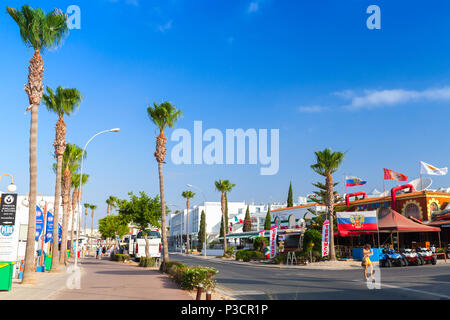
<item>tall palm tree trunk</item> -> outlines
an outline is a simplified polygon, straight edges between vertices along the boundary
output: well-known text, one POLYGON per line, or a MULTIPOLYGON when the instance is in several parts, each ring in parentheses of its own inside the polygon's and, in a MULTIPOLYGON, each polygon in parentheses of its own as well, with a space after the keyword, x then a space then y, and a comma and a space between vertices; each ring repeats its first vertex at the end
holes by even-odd
MULTIPOLYGON (((76 186, 72 194, 72 202, 71 209, 72 207, 71 229, 70 248, 70 256, 73 257, 73 245, 75 237, 74 238, 75 232, 75 223, 76 205, 78 194, 78 190, 76 186)), ((79 224, 78 218, 77 216, 77 221, 79 224)))
POLYGON ((68 227, 68 223, 70 212, 70 199, 69 201, 70 195, 70 181, 71 177, 69 169, 66 167, 64 174, 64 179, 63 202, 63 218, 61 246, 60 263, 67 264, 67 245, 68 227))
POLYGON ((163 248, 163 258, 164 262, 168 262, 169 260, 168 249, 168 244, 166 230, 166 208, 165 201, 164 186, 163 171, 162 162, 158 162, 158 166, 160 185, 161 207, 162 216, 161 217, 162 232, 163 248))
POLYGON ((58 233, 60 204, 61 200, 61 189, 62 167, 62 154, 57 156, 57 165, 56 182, 55 193, 54 210, 52 238, 52 260, 50 272, 59 272, 59 235, 58 233))
POLYGON ((333 213, 334 209, 334 196, 333 183, 333 179, 331 174, 326 175, 327 197, 327 207, 328 217, 330 225, 330 237, 329 242, 330 248, 329 252, 330 252, 329 258, 330 256, 330 261, 336 261, 336 257, 334 243, 334 228, 333 230, 334 217, 333 213))
POLYGON ((94 218, 94 212, 92 209, 92 213, 91 228, 91 242, 93 239, 93 232, 94 228, 93 230, 94 218))
POLYGON ((225 193, 222 193, 221 198, 222 220, 223 218, 223 234, 224 252, 224 256, 227 250, 226 229, 227 230, 225 215, 225 193))
POLYGON ((29 206, 29 215, 25 261, 22 284, 31 284, 35 283, 34 271, 35 249, 36 215, 37 177, 37 144, 38 122, 38 107, 40 103, 43 92, 43 81, 44 63, 39 50, 35 50, 33 57, 30 61, 28 78, 28 82, 24 88, 29 98, 29 103, 31 107, 30 134, 29 147, 29 171, 30 175, 29 196, 30 201, 29 206))
POLYGON ((86 207, 85 212, 84 227, 84 235, 87 237, 86 227, 87 223, 88 212, 86 207))
POLYGON ((187 252, 189 255, 190 251, 189 232, 189 210, 190 204, 189 197, 186 202, 187 207, 186 228, 187 246, 187 252))
POLYGON ((63 116, 59 118, 56 124, 56 134, 54 142, 55 153, 57 162, 56 177, 55 193, 54 206, 53 234, 52 239, 58 239, 52 243, 52 262, 50 272, 59 272, 59 236, 58 231, 61 194, 62 168, 63 155, 65 150, 66 144, 65 139, 66 131, 66 127, 63 116))

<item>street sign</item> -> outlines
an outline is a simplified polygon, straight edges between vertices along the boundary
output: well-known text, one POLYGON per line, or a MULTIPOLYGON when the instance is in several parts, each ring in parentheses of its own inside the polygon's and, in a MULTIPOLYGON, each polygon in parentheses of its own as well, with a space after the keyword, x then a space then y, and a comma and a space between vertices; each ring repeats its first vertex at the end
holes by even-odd
POLYGON ((17 203, 17 194, 3 194, 0 204, 0 226, 14 226, 15 224, 16 211, 17 203))

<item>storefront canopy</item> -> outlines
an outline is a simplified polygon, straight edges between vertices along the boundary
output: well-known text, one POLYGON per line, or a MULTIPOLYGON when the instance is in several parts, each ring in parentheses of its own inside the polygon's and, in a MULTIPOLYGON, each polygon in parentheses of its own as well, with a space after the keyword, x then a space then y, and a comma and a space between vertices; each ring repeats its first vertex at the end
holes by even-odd
POLYGON ((392 231, 405 232, 439 232, 441 228, 437 227, 433 227, 422 224, 417 223, 408 218, 407 218, 393 210, 391 210, 388 214, 379 219, 378 223, 378 227, 380 232, 392 231))

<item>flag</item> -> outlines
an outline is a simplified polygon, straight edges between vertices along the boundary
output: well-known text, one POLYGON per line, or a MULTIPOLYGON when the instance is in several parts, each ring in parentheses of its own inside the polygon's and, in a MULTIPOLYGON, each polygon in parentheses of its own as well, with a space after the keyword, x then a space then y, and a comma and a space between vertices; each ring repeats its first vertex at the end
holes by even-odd
POLYGON ((276 255, 276 245, 277 231, 278 227, 276 226, 272 227, 271 226, 269 238, 270 246, 270 259, 274 258, 276 255))
POLYGON ((437 175, 445 175, 448 173, 448 169, 447 167, 443 168, 437 168, 433 166, 422 161, 420 161, 421 167, 420 174, 437 175))
POLYGON ((357 231, 373 231, 378 230, 377 217, 376 209, 372 211, 366 211, 344 212, 336 212, 337 220, 337 226, 339 232, 357 231))
POLYGON ((384 180, 391 180, 389 179, 400 181, 407 181, 407 176, 400 173, 396 172, 392 170, 386 169, 384 167, 384 180))
POLYGON ((356 177, 352 176, 346 176, 345 180, 347 188, 348 187, 356 186, 361 185, 363 185, 367 183, 367 181, 363 181, 360 179, 356 177))
POLYGON ((323 224, 322 235, 322 257, 330 255, 329 254, 329 241, 330 237, 329 230, 330 223, 329 220, 325 220, 323 224))

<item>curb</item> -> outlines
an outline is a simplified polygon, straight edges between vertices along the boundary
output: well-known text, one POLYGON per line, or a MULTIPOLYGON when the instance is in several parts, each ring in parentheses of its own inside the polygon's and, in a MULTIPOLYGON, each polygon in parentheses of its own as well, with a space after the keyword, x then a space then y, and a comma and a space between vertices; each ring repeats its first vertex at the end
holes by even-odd
POLYGON ((243 265, 264 268, 288 269, 299 270, 305 269, 310 270, 331 270, 338 271, 353 270, 361 267, 357 265, 350 268, 317 266, 313 267, 309 266, 293 266, 280 264, 280 265, 271 264, 253 263, 242 262, 234 260, 229 260, 217 258, 213 257, 209 258, 198 257, 194 255, 187 255, 183 253, 173 253, 178 255, 187 256, 204 260, 211 260, 219 263, 221 262, 223 263, 243 265))

